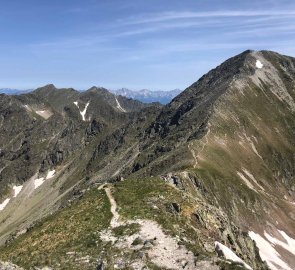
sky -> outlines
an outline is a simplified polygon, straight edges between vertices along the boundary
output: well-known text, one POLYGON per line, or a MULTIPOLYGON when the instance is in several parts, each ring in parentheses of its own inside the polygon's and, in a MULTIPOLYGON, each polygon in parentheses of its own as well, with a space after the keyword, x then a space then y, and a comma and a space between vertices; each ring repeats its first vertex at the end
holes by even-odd
POLYGON ((228 58, 249 49, 258 50, 272 50, 295 57, 295 0, 289 0, 168 0, 28 0, 0 0, 0 88, 29 89, 52 83, 59 87, 73 87, 77 89, 87 89, 93 86, 100 86, 112 89, 120 88, 161 90, 184 89, 196 81, 204 74, 228 58))

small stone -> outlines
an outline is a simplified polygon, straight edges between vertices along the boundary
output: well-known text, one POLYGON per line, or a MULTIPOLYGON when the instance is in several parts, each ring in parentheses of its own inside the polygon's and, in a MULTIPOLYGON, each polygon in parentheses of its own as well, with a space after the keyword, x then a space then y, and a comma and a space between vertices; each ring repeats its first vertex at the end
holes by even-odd
POLYGON ((141 259, 145 259, 146 255, 144 252, 140 251, 138 254, 140 258, 141 259))
POLYGON ((187 266, 188 262, 186 260, 182 260, 181 262, 182 268, 185 268, 187 266))
POLYGON ((179 204, 174 202, 173 204, 172 202, 172 206, 174 210, 178 213, 182 212, 181 211, 181 208, 179 204))
POLYGON ((153 245, 149 240, 146 240, 144 243, 144 247, 146 248, 150 248, 154 246, 153 245))
POLYGON ((67 252, 66 255, 71 256, 76 254, 76 252, 67 252))
POLYGON ((96 270, 105 270, 105 266, 103 262, 99 262, 96 268, 96 270))

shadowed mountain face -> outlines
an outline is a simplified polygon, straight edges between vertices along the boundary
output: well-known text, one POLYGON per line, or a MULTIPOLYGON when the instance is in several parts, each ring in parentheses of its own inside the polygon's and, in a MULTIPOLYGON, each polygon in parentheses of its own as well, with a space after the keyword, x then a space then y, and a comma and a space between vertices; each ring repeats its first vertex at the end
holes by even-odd
POLYGON ((83 269, 94 269, 100 265, 112 269, 115 264, 134 269, 146 266, 156 269, 179 269, 178 263, 170 260, 170 252, 177 255, 173 250, 174 244, 185 247, 189 255, 184 260, 183 269, 250 269, 287 269, 295 269, 295 94, 295 59, 267 51, 247 51, 228 60, 204 76, 165 106, 154 104, 145 104, 120 96, 116 96, 101 88, 94 87, 83 93, 70 89, 57 89, 52 85, 45 86, 30 93, 17 96, 1 95, 0 102, 1 119, 0 154, 0 189, 1 193, 0 208, 0 260, 10 261, 26 268, 50 266, 57 270, 62 263, 66 269, 80 269, 84 257, 83 269), (166 232, 164 237, 159 229, 159 235, 168 243, 162 251, 161 243, 154 242, 147 248, 147 235, 145 229, 151 221, 156 223, 166 232), (75 217, 73 234, 69 235, 63 228, 70 226, 69 217, 75 217), (115 212, 110 206, 114 201, 109 193, 111 189, 120 212, 115 212), (110 183, 105 193, 102 188, 97 192, 97 186, 106 182, 110 183), (121 219, 123 223, 111 221, 109 217, 111 213, 121 219), (79 209, 91 213, 88 220, 80 214, 79 209), (36 259, 30 260, 30 253, 35 251, 36 259), (182 239, 175 244, 170 236, 182 239), (161 253, 163 257, 159 262, 155 253, 161 253), (47 249, 51 244, 55 246, 54 251, 47 249), (95 210, 98 205, 102 207, 99 213, 95 210), (23 246, 35 246, 31 250, 23 246))
POLYGON ((96 135, 106 134, 115 130, 127 123, 132 116, 133 112, 140 110, 148 106, 139 102, 122 97, 117 97, 109 93, 106 89, 92 88, 85 92, 81 93, 73 89, 57 89, 52 85, 48 85, 28 94, 13 96, 1 95, 1 140, 0 138, 2 172, 0 178, 3 189, 7 183, 22 183, 35 174, 39 170, 44 171, 53 166, 57 166, 63 163, 77 151, 83 149, 92 139, 96 139, 96 135))

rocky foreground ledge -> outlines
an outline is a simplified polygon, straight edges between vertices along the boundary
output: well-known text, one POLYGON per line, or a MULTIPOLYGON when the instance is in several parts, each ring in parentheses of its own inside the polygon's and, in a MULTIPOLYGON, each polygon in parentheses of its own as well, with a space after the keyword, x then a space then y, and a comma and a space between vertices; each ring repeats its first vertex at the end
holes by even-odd
POLYGON ((23 270, 23 268, 19 267, 18 266, 13 264, 9 262, 1 262, 0 260, 0 270, 23 270))

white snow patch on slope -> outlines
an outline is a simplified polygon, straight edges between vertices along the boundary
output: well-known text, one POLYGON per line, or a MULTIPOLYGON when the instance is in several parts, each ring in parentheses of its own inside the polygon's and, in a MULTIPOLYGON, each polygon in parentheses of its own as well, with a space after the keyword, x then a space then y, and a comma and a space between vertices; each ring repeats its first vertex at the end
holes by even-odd
POLYGON ((259 70, 260 69, 264 66, 263 65, 260 60, 257 60, 256 62, 256 66, 259 70))
POLYGON ((122 107, 119 102, 117 98, 118 97, 115 97, 117 105, 117 107, 120 111, 125 112, 127 111, 123 108, 122 107))
MULTIPOLYGON (((257 156, 263 160, 262 156, 259 154, 255 145, 253 142, 251 137, 248 137, 246 133, 244 133, 243 136, 238 136, 242 139, 242 143, 240 143, 242 146, 243 142, 245 142, 244 138, 245 138, 247 143, 249 143, 253 151, 257 156)), ((257 142, 257 138, 256 138, 253 136, 252 136, 256 142, 257 142)))
POLYGON ((259 154, 256 148, 256 147, 253 142, 252 139, 245 134, 245 137, 248 142, 250 145, 255 154, 262 159, 263 159, 261 155, 259 154))
POLYGON ((259 253, 262 260, 266 261, 267 264, 271 270, 282 270, 280 269, 288 270, 292 270, 286 262, 285 262, 281 259, 279 254, 270 243, 261 236, 250 230, 249 234, 250 238, 255 241, 257 246, 259 249, 259 253), (280 268, 277 267, 279 266, 280 268))
POLYGON ((239 172, 237 172, 238 175, 244 182, 248 187, 256 192, 257 192, 255 188, 249 180, 245 177, 243 173, 239 172))
POLYGON ((52 113, 48 110, 39 110, 35 111, 38 115, 45 119, 51 118, 49 117, 52 116, 52 113))
POLYGON ((10 200, 8 197, 5 201, 4 199, 4 201, 1 205, 0 203, 0 211, 4 210, 5 206, 6 207, 10 200))
POLYGON ((89 107, 90 102, 88 102, 85 107, 83 111, 81 112, 80 113, 82 117, 82 120, 85 121, 86 121, 85 116, 87 111, 88 105, 89 107))
POLYGON ((229 248, 222 244, 216 241, 215 244, 215 248, 217 251, 221 251, 226 260, 229 260, 234 262, 241 263, 246 268, 250 270, 252 270, 252 268, 247 264, 239 257, 229 248))
POLYGON ((28 111, 32 112, 32 110, 28 105, 24 105, 24 108, 28 111))
POLYGON ((21 191, 23 187, 22 185, 20 186, 13 186, 14 193, 14 197, 18 197, 17 196, 21 191))
POLYGON ((247 175, 256 185, 260 186, 258 187, 261 188, 264 192, 264 188, 259 184, 255 178, 249 171, 244 168, 242 170, 246 176, 247 175))
POLYGON ((253 142, 252 141, 248 142, 250 143, 252 149, 256 155, 262 159, 264 159, 262 157, 258 152, 253 142))
POLYGON ((255 74, 251 76, 250 77, 250 78, 254 84, 255 83, 258 87, 259 86, 263 89, 264 87, 261 81, 269 85, 269 90, 281 101, 288 104, 290 109, 295 112, 295 101, 288 91, 277 69, 273 64, 263 57, 262 53, 258 52, 255 52, 251 54, 256 57, 258 56, 261 62, 262 60, 263 62, 263 69, 261 68, 257 68, 255 74))
POLYGON ((279 232, 286 241, 287 242, 284 242, 272 236, 265 232, 264 233, 264 234, 268 241, 275 245, 278 245, 285 249, 291 253, 295 255, 295 240, 290 237, 283 231, 278 230, 279 232))
POLYGON ((39 178, 35 180, 34 181, 34 189, 36 189, 42 185, 45 181, 44 177, 40 177, 42 178, 39 178))
POLYGON ((87 109, 90 103, 89 101, 85 106, 83 111, 80 111, 80 109, 77 101, 75 102, 73 102, 77 107, 79 110, 81 117, 82 115, 82 120, 85 121, 86 121, 85 114, 86 116, 87 109))
POLYGON ((55 170, 51 170, 53 171, 48 171, 46 178, 46 179, 50 179, 54 177, 55 173, 55 170))

